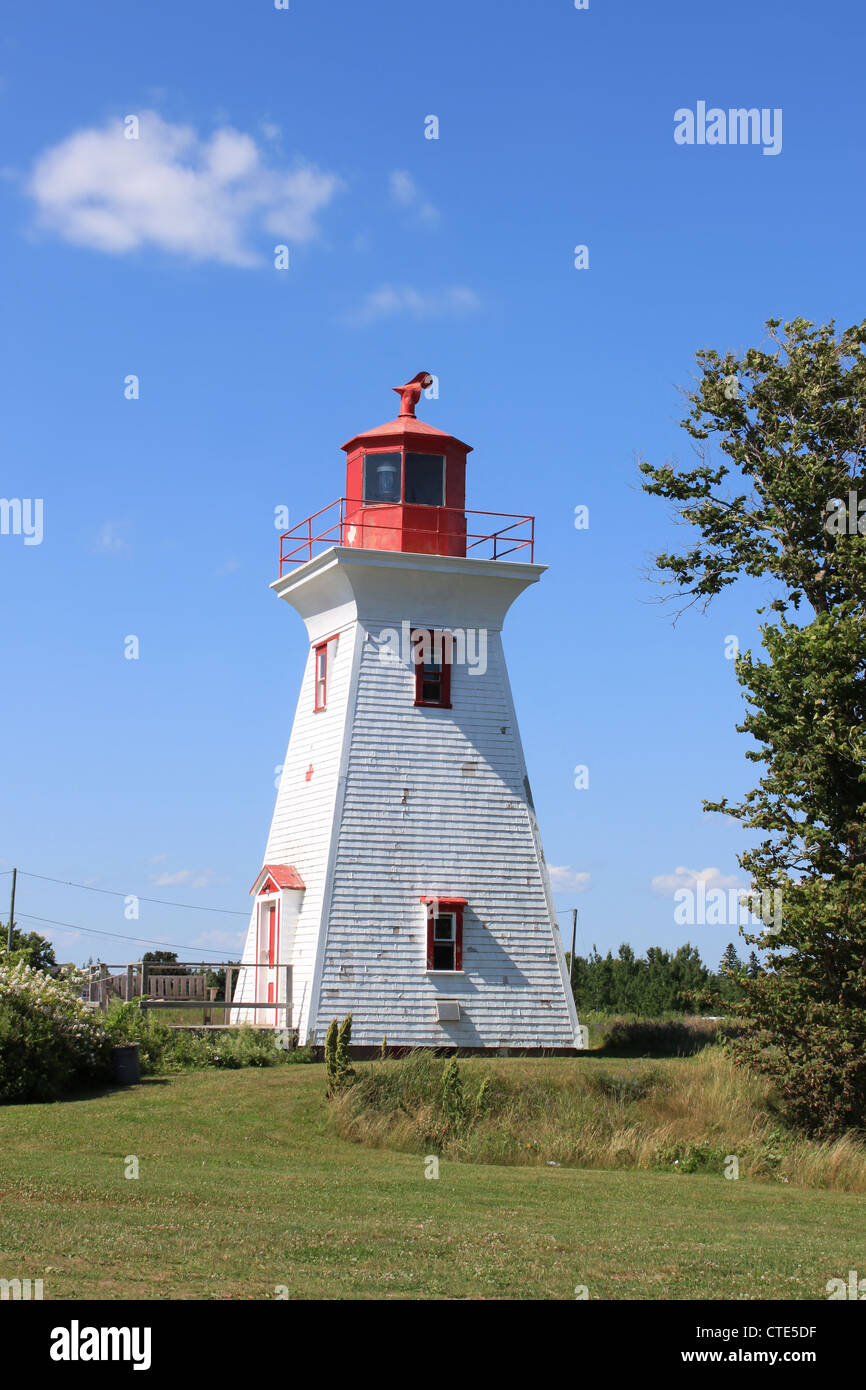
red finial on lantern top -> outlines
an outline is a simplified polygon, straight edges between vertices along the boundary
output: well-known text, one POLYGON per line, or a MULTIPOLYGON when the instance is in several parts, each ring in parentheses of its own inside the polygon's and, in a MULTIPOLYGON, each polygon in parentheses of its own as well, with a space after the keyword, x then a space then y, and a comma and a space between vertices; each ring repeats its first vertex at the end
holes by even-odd
POLYGON ((432 386, 433 378, 429 373, 421 371, 411 381, 401 386, 391 388, 400 395, 401 400, 399 416, 415 417, 415 409, 422 391, 432 386))

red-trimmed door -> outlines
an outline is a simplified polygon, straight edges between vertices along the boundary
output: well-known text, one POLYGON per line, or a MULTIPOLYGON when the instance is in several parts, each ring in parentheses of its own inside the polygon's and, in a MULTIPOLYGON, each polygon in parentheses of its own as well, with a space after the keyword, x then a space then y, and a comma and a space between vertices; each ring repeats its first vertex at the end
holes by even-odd
MULTIPOLYGON (((276 1001, 278 946, 277 901, 272 899, 259 902, 258 910, 256 991, 255 1000, 272 1003, 276 1001)), ((276 1025, 276 1009, 255 1010, 255 1022, 276 1025)))

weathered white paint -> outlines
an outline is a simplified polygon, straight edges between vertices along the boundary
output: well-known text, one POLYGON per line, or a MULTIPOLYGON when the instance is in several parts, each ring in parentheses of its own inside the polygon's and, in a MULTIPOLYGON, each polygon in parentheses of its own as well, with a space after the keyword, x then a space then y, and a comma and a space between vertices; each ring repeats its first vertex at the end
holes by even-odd
MULTIPOLYGON (((311 645, 263 862, 295 865, 305 884, 291 933, 282 938, 281 959, 293 965, 294 1022, 302 1040, 322 1041, 330 1019, 353 1012, 353 1044, 378 1045, 385 1034, 390 1044, 534 1047, 579 1046, 579 1036, 500 638, 505 614, 515 598, 544 572, 544 566, 333 547, 271 586, 303 616, 311 645), (404 619, 414 626, 487 630, 487 669, 482 675, 456 664, 451 671, 451 709, 414 707, 414 667, 382 658, 382 630, 400 629, 404 619), (463 972, 444 975, 426 971, 426 917, 421 895, 465 897, 463 972), (327 709, 314 714, 314 644, 337 633, 338 642, 330 644, 327 709), (437 999, 459 1000, 460 1022, 438 1021, 437 999)), ((242 960, 254 960, 255 916, 242 960)), ((251 999, 252 970, 243 972, 243 999, 251 999)))

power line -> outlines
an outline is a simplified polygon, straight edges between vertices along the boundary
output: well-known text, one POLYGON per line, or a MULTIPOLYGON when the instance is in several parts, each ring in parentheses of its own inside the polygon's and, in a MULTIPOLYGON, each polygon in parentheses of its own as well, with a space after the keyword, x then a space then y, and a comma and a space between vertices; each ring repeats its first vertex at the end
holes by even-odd
POLYGON ((66 880, 59 880, 55 878, 18 869, 19 874, 66 886, 72 886, 88 891, 126 898, 133 897, 138 901, 183 908, 189 910, 195 910, 232 915, 236 915, 247 918, 249 913, 242 911, 182 903, 166 900, 155 899, 136 894, 123 893, 117 890, 110 890, 66 880))
MULTIPOLYGON (((175 943, 160 941, 85 928, 77 925, 44 918, 27 913, 16 912, 16 920, 25 919, 88 934, 158 946, 182 950, 190 949, 188 944, 175 943)), ((203 950, 213 954, 223 954, 218 948, 195 947, 199 950, 203 950)))

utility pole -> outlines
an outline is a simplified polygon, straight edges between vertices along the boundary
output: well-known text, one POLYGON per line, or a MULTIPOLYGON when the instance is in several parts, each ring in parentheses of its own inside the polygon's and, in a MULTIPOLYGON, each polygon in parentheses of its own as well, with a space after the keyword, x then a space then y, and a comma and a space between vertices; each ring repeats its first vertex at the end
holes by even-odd
POLYGON ((12 874, 11 897, 9 920, 7 934, 7 951, 11 953, 12 943, 12 933, 14 918, 16 888, 17 874, 17 867, 13 867, 12 874))
POLYGON ((570 984, 573 990, 574 967, 575 957, 578 910, 576 906, 572 911, 573 915, 573 922, 571 954, 570 959, 570 984))

